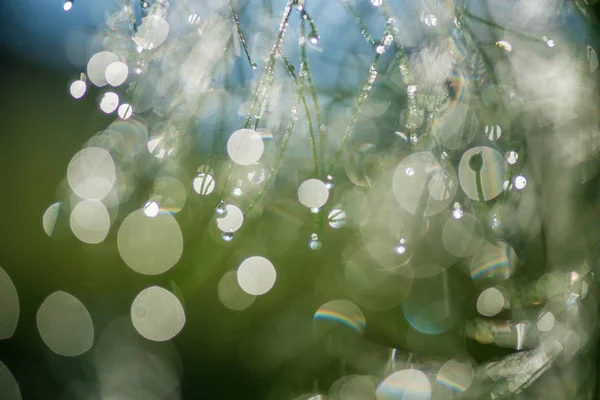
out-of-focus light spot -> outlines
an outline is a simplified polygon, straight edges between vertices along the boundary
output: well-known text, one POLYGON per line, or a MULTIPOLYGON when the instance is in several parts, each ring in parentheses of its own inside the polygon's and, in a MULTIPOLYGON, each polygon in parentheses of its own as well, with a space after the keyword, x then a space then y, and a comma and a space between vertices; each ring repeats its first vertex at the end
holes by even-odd
POLYGON ((274 286, 276 279, 276 271, 272 263, 266 258, 259 256, 252 256, 243 261, 238 268, 237 273, 237 280, 240 287, 247 293, 256 296, 262 295, 268 292, 274 286))
POLYGON ((366 375, 349 377, 349 378, 341 388, 339 399, 342 400, 356 400, 360 399, 369 400, 376 400, 376 388, 380 381, 380 378, 366 375))
POLYGON ((322 305, 316 312, 313 319, 315 331, 319 334, 325 334, 341 327, 349 328, 359 334, 363 334, 366 327, 366 321, 362 312, 358 306, 347 300, 333 300, 322 305))
POLYGON ((5 364, 0 361, 0 392, 5 400, 22 400, 20 389, 14 377, 10 371, 5 364))
POLYGON ((221 279, 218 285, 218 296, 220 301, 226 308, 237 311, 243 310, 251 306, 254 302, 256 297, 243 291, 239 285, 237 279, 237 275, 236 271, 229 271, 221 279))
POLYGON ((108 84, 114 87, 119 86, 125 82, 128 76, 129 70, 127 64, 120 61, 116 61, 111 63, 106 67, 105 74, 105 79, 108 84))
POLYGON ((426 26, 431 27, 437 26, 438 20, 437 16, 436 16, 432 14, 427 14, 429 15, 425 15, 422 17, 422 21, 426 26))
POLYGON ((502 135, 502 130, 500 126, 496 125, 486 125, 485 129, 485 133, 489 140, 491 141, 495 141, 499 139, 502 135))
POLYGON ((73 3, 73 1, 71 0, 66 0, 63 5, 63 7, 64 11, 68 11, 72 9, 73 3))
POLYGON ((101 200, 110 192, 114 184, 116 177, 116 168, 113 160, 110 154, 107 150, 97 147, 89 147, 78 152, 71 160, 67 169, 67 178, 69 185, 75 194, 81 198, 86 199, 94 199, 101 200))
POLYGON ((489 243, 482 246, 472 258, 470 265, 470 272, 473 280, 477 280, 481 279, 485 281, 490 281, 497 280, 501 281, 510 277, 513 273, 516 265, 517 259, 515 251, 508 244, 501 242, 494 244, 489 243))
MULTIPOLYGON (((0 340, 7 339, 13 336, 16 329, 19 317, 20 311, 18 296, 16 289, 12 281, 6 272, 0 267, 0 340)), ((2 379, 2 375, 0 373, 0 380, 2 379)))
POLYGON ((46 234, 50 237, 53 235, 56 224, 58 218, 60 207, 60 203, 55 203, 48 207, 44 214, 42 218, 42 222, 43 228, 46 234))
POLYGON ((140 335, 149 340, 160 342, 168 340, 174 337, 183 329, 186 319, 184 310, 182 305, 178 298, 172 293, 165 289, 157 286, 152 286, 141 291, 135 298, 131 307, 131 317, 133 325, 140 335))
POLYGON ((518 160, 518 153, 514 151, 510 151, 507 158, 507 162, 512 165, 516 164, 516 163, 518 160))
POLYGON ((426 374, 419 370, 413 369, 406 369, 394 373, 381 382, 376 391, 377 400, 395 400, 399 399, 406 400, 428 400, 431 396, 431 385, 426 374))
POLYGON ((550 46, 551 48, 554 47, 555 43, 554 40, 550 39, 549 38, 546 42, 549 48, 550 46))
POLYGON ((477 309, 480 314, 487 317, 492 317, 499 313, 504 309, 505 299, 501 291, 493 287, 491 287, 484 290, 479 296, 477 302, 477 309))
POLYGON ((330 211, 330 212, 328 216, 329 225, 333 228, 335 229, 339 229, 345 226, 347 222, 347 215, 345 211, 339 208, 335 208, 330 211))
POLYGON ((83 200, 75 206, 70 215, 70 226, 73 233, 79 240, 85 243, 92 244, 101 243, 107 237, 110 227, 110 217, 108 211, 103 203, 98 200, 83 200))
POLYGON ((308 179, 301 184, 298 189, 298 198, 301 204, 308 208, 319 208, 326 204, 329 197, 329 192, 327 188, 325 183, 317 179, 308 179))
POLYGON ((512 46, 509 42, 502 40, 501 41, 497 41, 496 44, 499 47, 505 50, 506 51, 511 52, 512 50, 512 46))
POLYGON ((118 114, 121 119, 125 120, 131 117, 132 113, 133 113, 133 109, 131 105, 126 103, 122 103, 118 108, 118 114))
POLYGON ((117 94, 113 92, 106 92, 103 96, 100 102, 100 109, 105 113, 109 114, 115 111, 116 110, 119 103, 119 98, 117 94))
POLYGON ((504 179, 506 167, 506 161, 501 153, 490 147, 479 146, 469 149, 463 155, 460 162, 458 171, 460 184, 463 190, 468 197, 474 200, 481 201, 487 201, 492 199, 499 195, 503 190, 502 185, 504 179))
POLYGON ((75 80, 70 86, 69 91, 73 98, 78 99, 79 99, 84 96, 85 92, 86 92, 87 86, 86 82, 82 80, 75 80))
POLYGON ((326 396, 321 394, 316 394, 313 393, 309 394, 305 394, 297 397, 292 400, 331 400, 330 398, 326 396))
POLYGON ((515 186, 516 189, 520 190, 524 188, 526 186, 527 182, 526 178, 524 176, 520 175, 516 177, 514 182, 515 186))
POLYGON ((376 7, 380 7, 383 3, 383 0, 371 0, 371 4, 376 7))
POLYGON ((448 219, 444 226, 442 233, 442 245, 447 252, 456 257, 465 257, 473 255, 483 244, 483 227, 476 217, 469 213, 465 213, 460 209, 453 209, 453 217, 448 219))
POLYGON ((182 371, 181 358, 175 346, 170 342, 151 342, 144 338, 134 329, 130 313, 125 317, 121 317, 109 323, 99 336, 94 348, 94 356, 92 360, 85 360, 94 370, 97 386, 92 387, 90 395, 61 397, 62 399, 73 398, 89 400, 93 399, 104 400, 156 400, 160 399, 181 400, 180 386, 182 371), (100 385, 101 395, 97 392, 100 385))
POLYGON ((90 315, 85 306, 76 298, 70 294, 62 291, 57 291, 46 298, 40 307, 37 313, 37 327, 44 343, 54 352, 60 355, 67 356, 77 356, 86 352, 92 347, 94 339, 94 326, 90 315))
POLYGON ((547 332, 551 330, 554 326, 555 322, 555 317, 553 313, 549 311, 543 311, 539 316, 536 324, 539 331, 543 332, 547 332))
POLYGON ((168 213, 159 213, 154 217, 148 217, 143 210, 136 210, 127 216, 119 228, 117 239, 119 254, 128 266, 139 273, 151 275, 161 274, 175 265, 181 257, 183 249, 183 238, 179 225, 173 216, 168 213))
POLYGON ((392 189, 396 200, 404 210, 412 214, 416 213, 421 204, 425 203, 424 215, 431 216, 439 213, 446 209, 452 202, 458 188, 458 184, 454 170, 445 160, 441 162, 430 152, 418 152, 408 156, 397 166, 392 179, 392 189))
POLYGON ((133 38, 134 42, 142 49, 150 50, 160 46, 168 36, 170 28, 169 23, 163 18, 157 15, 150 15, 143 18, 141 24, 133 38))
POLYGON ((212 175, 205 173, 199 173, 195 179, 194 177, 193 184, 193 188, 196 193, 202 195, 209 195, 214 191, 216 183, 212 175))
POLYGON ((260 134, 253 130, 249 129, 240 129, 233 133, 228 140, 227 145, 227 152, 232 161, 237 164, 246 166, 256 163, 262 156, 264 149, 264 143, 260 134))
POLYGON ((437 375, 436 381, 440 384, 449 388, 453 391, 461 393, 467 390, 472 384, 474 377, 474 369, 470 362, 459 362, 455 360, 448 360, 440 369, 437 375))
POLYGON ((187 191, 185 185, 177 178, 170 176, 163 176, 155 179, 153 190, 153 197, 159 199, 160 207, 164 210, 173 214, 175 214, 182 210, 185 205, 187 197, 187 191))
POLYGON ((149 217, 152 218, 156 217, 159 213, 160 209, 158 204, 154 201, 148 201, 144 206, 143 211, 144 209, 144 214, 149 217))
POLYGON ((88 77, 92 83, 99 87, 107 85, 105 74, 106 69, 110 64, 119 60, 117 55, 113 53, 107 51, 103 51, 93 55, 90 59, 87 65, 87 73, 88 77))
POLYGON ((235 232, 240 229, 243 224, 244 218, 243 212, 236 206, 231 204, 225 205, 225 212, 223 216, 217 218, 216 222, 219 229, 224 232, 231 233, 235 232))

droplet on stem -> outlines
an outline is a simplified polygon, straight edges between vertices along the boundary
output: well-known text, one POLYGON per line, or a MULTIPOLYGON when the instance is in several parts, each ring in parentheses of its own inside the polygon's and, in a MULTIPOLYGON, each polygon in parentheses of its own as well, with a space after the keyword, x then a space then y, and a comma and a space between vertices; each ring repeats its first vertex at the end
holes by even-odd
POLYGON ((215 210, 215 214, 216 213, 218 217, 225 217, 227 213, 227 209, 225 203, 222 201, 220 201, 215 210))
POLYGON ((311 234, 311 239, 309 242, 309 248, 314 251, 317 251, 321 249, 322 244, 318 237, 319 236, 315 233, 311 234))

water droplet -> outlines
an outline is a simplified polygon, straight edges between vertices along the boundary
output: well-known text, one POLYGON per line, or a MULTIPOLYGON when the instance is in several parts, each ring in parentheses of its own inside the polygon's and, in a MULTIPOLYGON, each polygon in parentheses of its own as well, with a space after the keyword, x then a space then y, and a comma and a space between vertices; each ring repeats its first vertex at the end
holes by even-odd
POLYGON ((517 162, 518 158, 518 153, 514 151, 510 151, 507 158, 507 162, 512 165, 513 165, 517 162))
POLYGON ((383 3, 383 0, 371 0, 371 4, 376 7, 380 7, 383 3))
POLYGON ((399 238, 395 247, 394 248, 394 252, 396 255, 396 259, 399 266, 406 265, 410 260, 412 256, 411 252, 409 250, 408 243, 405 238, 399 238))
POLYGON ((252 70, 256 70, 258 67, 258 65, 254 62, 252 62, 251 65, 252 70))
POLYGON ((406 245, 406 241, 404 238, 400 238, 398 241, 397 245, 394 250, 396 254, 401 255, 405 254, 407 250, 406 245))
POLYGON ((527 182, 526 178, 524 176, 520 175, 515 178, 514 183, 515 188, 519 190, 523 189, 526 186, 527 182))
POLYGON ((322 244, 318 237, 319 236, 315 233, 314 232, 311 236, 311 240, 309 242, 309 248, 314 251, 317 251, 321 249, 322 244))
POLYGON ((308 37, 311 44, 315 45, 318 43, 319 39, 319 37, 316 31, 315 32, 314 30, 309 33, 308 37))
POLYGON ((221 218, 226 216, 227 212, 226 204, 222 201, 221 200, 215 210, 215 212, 219 218, 220 216, 221 218))
POLYGON ((313 214, 317 214, 322 210, 318 207, 313 207, 315 208, 311 208, 310 211, 313 214))
POLYGON ((232 241, 234 236, 233 233, 229 232, 223 232, 221 236, 221 237, 225 242, 229 242, 232 241))
POLYGON ((385 46, 381 45, 377 45, 376 50, 377 53, 379 54, 383 54, 385 51, 385 46))
POLYGON ((333 176, 329 175, 328 174, 326 178, 325 187, 329 190, 331 190, 334 186, 334 180, 333 176))

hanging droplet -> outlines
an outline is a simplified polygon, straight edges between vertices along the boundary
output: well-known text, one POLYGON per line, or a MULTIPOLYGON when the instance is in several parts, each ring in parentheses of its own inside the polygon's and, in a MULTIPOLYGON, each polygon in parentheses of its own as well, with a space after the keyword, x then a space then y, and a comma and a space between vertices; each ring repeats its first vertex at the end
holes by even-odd
POLYGON ((234 236, 233 233, 229 232, 223 232, 221 236, 221 237, 225 242, 229 242, 232 241, 234 236))
POLYGON ((464 213, 460 204, 461 203, 455 202, 453 207, 452 214, 453 218, 458 219, 462 218, 462 217, 464 213))
POLYGON ((329 175, 328 174, 326 178, 325 187, 329 190, 331 190, 334 186, 334 180, 333 176, 329 175))
POLYGON ((311 234, 311 239, 309 242, 309 248, 314 251, 317 251, 321 249, 322 244, 318 237, 319 236, 315 233, 311 234))
POLYGON ((394 252, 397 256, 396 260, 397 260, 399 266, 406 265, 410 260, 412 256, 411 252, 409 251, 407 239, 403 238, 399 238, 397 243, 394 249, 394 252))
POLYGON ((383 54, 385 51, 385 46, 384 46, 380 44, 376 46, 376 52, 379 54, 383 54))
POLYGON ((227 212, 226 204, 222 201, 220 201, 215 210, 215 213, 218 215, 216 216, 221 218, 226 216, 227 212))
POLYGON ((73 0, 65 0, 63 7, 64 11, 68 11, 72 9, 73 4, 73 0))
POLYGON ((314 30, 313 30, 309 33, 308 37, 311 44, 315 45, 318 43, 319 39, 319 37, 316 31, 314 30))
POLYGON ((315 208, 311 208, 310 211, 313 214, 317 214, 322 210, 318 207, 313 207, 315 208))
POLYGON ((399 255, 402 255, 406 253, 407 251, 406 245, 406 241, 404 238, 400 238, 395 248, 395 253, 399 255))
POLYGON ((252 62, 251 65, 252 70, 256 70, 258 67, 258 65, 254 62, 252 62))

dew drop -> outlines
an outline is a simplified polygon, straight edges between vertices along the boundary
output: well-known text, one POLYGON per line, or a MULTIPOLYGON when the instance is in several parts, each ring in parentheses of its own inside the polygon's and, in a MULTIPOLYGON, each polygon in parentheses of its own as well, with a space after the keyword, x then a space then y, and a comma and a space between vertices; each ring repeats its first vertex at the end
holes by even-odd
POLYGON ((327 175, 325 185, 325 187, 329 190, 333 189, 334 185, 334 180, 333 176, 329 175, 327 175))
POLYGON ((215 210, 215 214, 216 213, 218 217, 225 217, 227 213, 227 211, 226 204, 222 201, 221 200, 215 210))
POLYGON ((322 245, 321 241, 319 239, 317 234, 316 233, 312 233, 314 234, 311 234, 311 239, 309 242, 309 248, 314 251, 317 251, 321 249, 322 245))
POLYGON ((229 232, 223 232, 221 236, 221 237, 225 242, 229 242, 232 241, 234 236, 233 233, 229 232))
POLYGON ((252 70, 256 70, 258 67, 258 65, 254 62, 252 62, 251 65, 252 70))
POLYGON ((319 37, 316 31, 315 32, 314 30, 309 33, 308 37, 311 44, 315 45, 318 43, 319 39, 319 37))

